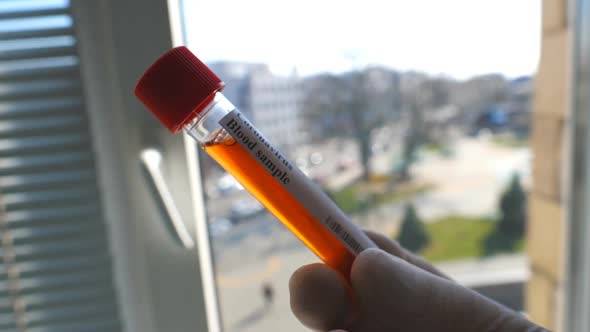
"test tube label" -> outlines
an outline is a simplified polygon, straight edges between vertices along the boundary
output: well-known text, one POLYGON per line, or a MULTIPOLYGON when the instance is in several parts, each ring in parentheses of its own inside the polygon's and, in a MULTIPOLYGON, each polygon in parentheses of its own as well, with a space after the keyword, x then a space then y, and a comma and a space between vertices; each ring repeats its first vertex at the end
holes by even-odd
POLYGON ((321 222, 355 255, 368 248, 375 247, 374 243, 358 228, 324 192, 299 169, 295 166, 257 130, 247 118, 236 109, 235 109, 220 120, 220 124, 254 159, 258 161, 269 174, 286 189, 289 193, 317 219, 321 222))

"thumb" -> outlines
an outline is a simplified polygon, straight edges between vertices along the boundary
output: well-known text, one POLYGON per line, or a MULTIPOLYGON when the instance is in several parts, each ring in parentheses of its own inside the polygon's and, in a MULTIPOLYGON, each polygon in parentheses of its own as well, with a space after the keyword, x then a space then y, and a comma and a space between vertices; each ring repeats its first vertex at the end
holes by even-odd
POLYGON ((378 249, 370 249, 361 253, 354 262, 351 273, 351 282, 360 310, 360 318, 350 330, 367 332, 372 331, 400 330, 431 331, 536 331, 536 326, 529 322, 520 315, 480 295, 451 281, 430 273, 378 249))

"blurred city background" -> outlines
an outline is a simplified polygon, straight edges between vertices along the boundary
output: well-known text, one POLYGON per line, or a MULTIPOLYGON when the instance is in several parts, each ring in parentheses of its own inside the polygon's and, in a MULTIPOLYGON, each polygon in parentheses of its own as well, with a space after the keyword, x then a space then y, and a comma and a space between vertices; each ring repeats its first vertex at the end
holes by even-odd
MULTIPOLYGON (((526 260, 523 255, 526 218, 526 192, 530 179, 531 154, 528 144, 531 114, 532 80, 530 76, 507 78, 500 74, 486 74, 462 81, 414 72, 400 72, 380 66, 339 74, 325 74, 306 77, 273 75, 266 66, 219 61, 211 66, 229 85, 224 94, 250 117, 262 132, 275 142, 361 227, 381 232, 437 263, 464 260, 462 268, 481 277, 482 286, 488 284, 490 271, 509 273, 512 298, 506 300, 518 310, 522 309, 522 288, 526 275, 526 260), (485 260, 487 269, 482 269, 481 258, 485 260), (515 283, 520 283, 520 289, 513 289, 515 283)), ((262 289, 269 283, 280 292, 276 303, 287 304, 285 280, 294 267, 314 260, 305 248, 229 175, 204 156, 203 165, 209 222, 221 299, 222 316, 228 324, 260 330, 266 316, 250 320, 247 314, 253 307, 241 305, 239 299, 258 299, 265 309, 262 289)), ((283 319, 269 312, 268 319, 285 324, 283 319)), ((285 316, 290 313, 285 305, 285 316)))
MULTIPOLYGON (((526 196, 530 183, 531 156, 530 139, 534 72, 539 59, 540 27, 540 3, 536 1, 483 3, 452 1, 443 5, 454 14, 414 22, 400 16, 422 13, 421 7, 435 9, 442 5, 427 0, 412 4, 371 2, 358 9, 356 5, 336 3, 305 7, 305 3, 280 4, 259 0, 254 5, 267 10, 243 15, 237 9, 248 5, 232 1, 185 6, 188 46, 198 53, 227 84, 224 94, 244 113, 311 178, 361 227, 380 232, 445 268, 454 277, 517 310, 523 310, 524 283, 528 275, 525 250, 526 196), (204 33, 213 20, 190 20, 199 9, 215 11, 228 6, 235 9, 225 17, 233 23, 211 35, 204 33), (247 35, 266 36, 247 40, 251 45, 242 51, 236 29, 247 35), (501 28, 492 22, 495 12, 504 16, 501 28), (456 33, 443 42, 438 39, 447 29, 456 33), (401 35, 405 29, 417 32, 410 37, 401 35), (327 17, 332 17, 328 31, 323 26, 327 17), (457 28, 469 22, 469 31, 457 28), (458 9, 473 8, 469 13, 458 9)), ((205 179, 207 210, 223 326, 229 331, 296 330, 301 329, 289 312, 286 281, 294 268, 318 260, 228 174, 203 153, 202 168, 205 179)))
POLYGON ((0 0, 0 331, 37 332, 64 331, 302 331, 289 307, 288 280, 294 269, 319 260, 188 138, 168 133, 133 96, 133 87, 146 67, 172 46, 187 45, 227 83, 224 93, 253 123, 314 181, 362 228, 380 232, 434 263, 454 279, 556 331, 590 331, 590 244, 587 212, 587 119, 590 112, 590 0, 507 0, 323 1, 219 0, 0 0))

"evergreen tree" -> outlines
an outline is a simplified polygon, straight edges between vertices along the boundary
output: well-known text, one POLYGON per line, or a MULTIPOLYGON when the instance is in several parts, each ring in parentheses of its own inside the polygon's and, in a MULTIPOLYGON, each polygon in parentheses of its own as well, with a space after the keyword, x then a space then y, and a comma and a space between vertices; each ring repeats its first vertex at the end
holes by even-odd
POLYGON ((503 194, 500 201, 500 207, 502 215, 497 226, 499 232, 507 236, 518 240, 524 236, 526 224, 526 195, 520 182, 520 177, 515 173, 508 188, 503 194))
POLYGON ((409 203, 406 207, 404 218, 402 224, 401 229, 398 235, 398 242, 404 247, 413 252, 418 252, 425 248, 430 242, 429 236, 425 229, 423 223, 419 218, 413 205, 409 203))
POLYGON ((518 242, 524 237, 526 226, 526 194, 521 184, 519 175, 515 174, 512 179, 507 189, 501 196, 499 204, 501 214, 493 232, 485 239, 484 246, 484 254, 491 254, 498 252, 512 251, 518 242))

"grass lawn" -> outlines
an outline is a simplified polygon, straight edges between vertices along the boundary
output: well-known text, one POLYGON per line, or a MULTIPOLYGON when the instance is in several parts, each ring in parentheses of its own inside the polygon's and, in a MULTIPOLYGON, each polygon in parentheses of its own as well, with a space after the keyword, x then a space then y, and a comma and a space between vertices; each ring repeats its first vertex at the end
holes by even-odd
MULTIPOLYGON (((412 198, 416 195, 430 190, 434 188, 434 186, 430 184, 414 184, 401 186, 393 190, 377 194, 373 194, 372 199, 368 202, 368 195, 363 195, 362 192, 367 192, 362 188, 365 188, 367 184, 359 183, 355 183, 344 188, 338 191, 328 193, 332 200, 346 213, 351 214, 356 212, 360 212, 363 208, 369 208, 388 203, 393 203, 412 198)), ((370 184, 378 184, 385 181, 381 179, 373 179, 370 184)))
POLYGON ((356 186, 352 185, 335 192, 329 193, 328 194, 330 197, 345 213, 350 214, 356 212, 363 207, 363 203, 360 198, 356 186))
POLYGON ((439 153, 443 153, 448 150, 448 146, 438 143, 429 143, 423 145, 422 148, 423 149, 428 152, 439 153))
POLYGON ((411 198, 416 195, 422 193, 426 192, 433 189, 435 185, 429 184, 419 184, 414 186, 410 186, 396 190, 377 196, 375 201, 379 206, 379 204, 392 203, 400 201, 411 198))
MULTIPOLYGON (((484 242, 487 236, 494 231, 495 224, 492 218, 484 217, 450 216, 431 221, 425 224, 426 231, 429 233, 430 243, 420 254, 429 261, 436 262, 482 257, 484 253, 484 242)), ((340 206, 346 214, 356 213, 368 208, 370 203, 362 199, 360 184, 354 184, 329 194, 336 204, 340 206)), ((371 206, 401 201, 432 189, 432 185, 426 184, 418 184, 410 186, 400 187, 392 191, 374 195, 371 206)), ((525 250, 526 241, 520 240, 516 245, 513 252, 521 252, 525 250)))
POLYGON ((483 255, 482 245, 483 241, 488 234, 493 231, 494 224, 491 219, 483 217, 475 217, 449 216, 425 225, 427 230, 430 235, 430 245, 420 253, 430 261, 436 262, 450 260, 479 257, 483 255))
MULTIPOLYGON (((450 261, 471 258, 484 257, 483 243, 486 238, 494 229, 494 223, 491 218, 483 217, 449 216, 432 221, 424 225, 429 234, 430 240, 430 245, 417 254, 432 262, 450 261)), ((517 242, 513 252, 523 252, 526 248, 526 242, 524 238, 517 242)))
POLYGON ((517 138, 513 137, 505 136, 501 136, 497 137, 494 137, 492 141, 494 143, 501 146, 512 148, 518 148, 525 147, 529 146, 529 141, 526 139, 517 138))

